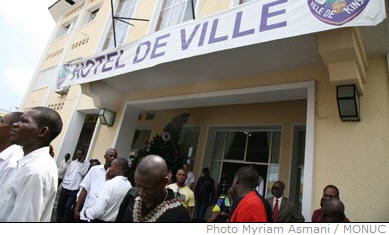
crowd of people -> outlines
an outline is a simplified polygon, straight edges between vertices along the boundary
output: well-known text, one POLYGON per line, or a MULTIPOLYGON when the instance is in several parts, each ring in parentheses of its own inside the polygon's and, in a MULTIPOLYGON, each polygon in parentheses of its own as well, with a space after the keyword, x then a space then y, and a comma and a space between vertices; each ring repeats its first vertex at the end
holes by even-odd
MULTIPOLYGON (((285 184, 281 181, 274 182, 271 188, 272 197, 265 199, 263 195, 264 180, 252 166, 239 167, 231 183, 223 174, 217 186, 207 167, 202 170, 202 176, 196 180, 187 163, 177 170, 173 176, 164 159, 156 155, 149 155, 142 159, 135 171, 133 186, 129 180, 129 163, 125 158, 118 158, 118 151, 113 148, 108 149, 104 156, 104 165, 95 159, 87 161, 85 151, 78 148, 72 159, 67 153, 57 168, 50 143, 60 134, 62 127, 62 120, 57 112, 47 107, 36 107, 23 113, 19 112, 9 113, 0 119, 0 222, 50 222, 57 191, 59 195, 55 217, 57 222, 305 222, 304 218, 293 202, 284 196, 285 184)), ((324 188, 319 209, 315 210, 312 216, 312 222, 349 222, 344 213, 344 204, 340 201, 338 188, 332 184, 324 188)))

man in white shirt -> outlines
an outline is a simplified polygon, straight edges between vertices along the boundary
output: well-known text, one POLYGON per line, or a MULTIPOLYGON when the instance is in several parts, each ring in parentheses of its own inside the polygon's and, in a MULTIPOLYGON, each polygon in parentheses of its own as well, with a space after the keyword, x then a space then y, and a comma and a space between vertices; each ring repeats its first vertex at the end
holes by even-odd
POLYGON ((10 135, 12 143, 17 144, 23 147, 24 157, 17 162, 17 167, 13 170, 5 184, 0 186, 0 221, 15 222, 49 222, 50 220, 57 188, 57 178, 58 174, 56 165, 49 153, 49 148, 50 142, 60 134, 62 127, 62 120, 58 113, 52 109, 45 107, 34 107, 22 115, 19 122, 13 123, 10 135))
POLYGON ((83 211, 82 216, 86 218, 89 221, 93 221, 97 222, 101 221, 108 222, 114 222, 116 218, 121 204, 124 198, 128 191, 132 187, 127 177, 128 176, 129 168, 127 160, 122 158, 118 158, 113 161, 112 164, 107 173, 107 178, 112 178, 105 182, 101 193, 92 207, 90 207, 83 211))
POLYGON ((73 222, 73 213, 72 208, 77 198, 77 194, 79 190, 81 181, 88 171, 89 167, 89 162, 85 160, 86 156, 84 150, 80 149, 76 151, 77 160, 72 161, 69 165, 64 177, 62 184, 62 188, 60 194, 57 207, 57 222, 73 222))
POLYGON ((58 169, 58 186, 62 183, 63 179, 69 164, 70 164, 70 157, 71 157, 70 153, 67 153, 64 158, 60 163, 58 169))
POLYGON ((113 148, 109 148, 106 152, 104 156, 105 160, 105 164, 92 167, 87 174, 80 184, 81 190, 74 209, 74 218, 76 222, 80 220, 84 221, 88 220, 84 215, 84 211, 95 204, 106 180, 106 174, 107 170, 111 167, 112 162, 117 158, 117 150, 113 148), (81 206, 82 208, 81 213, 80 210, 81 206))
POLYGON ((189 187, 192 191, 193 189, 193 185, 195 181, 195 177, 192 171, 189 170, 189 165, 188 163, 184 163, 183 165, 183 169, 187 172, 187 177, 185 183, 185 185, 189 187))
POLYGON ((24 154, 21 146, 16 145, 12 145, 10 138, 10 132, 12 124, 19 121, 23 113, 21 112, 14 112, 3 116, 5 117, 0 117, 0 184, 4 184, 7 178, 9 173, 12 169, 16 168, 16 164, 18 160, 22 158, 24 154))

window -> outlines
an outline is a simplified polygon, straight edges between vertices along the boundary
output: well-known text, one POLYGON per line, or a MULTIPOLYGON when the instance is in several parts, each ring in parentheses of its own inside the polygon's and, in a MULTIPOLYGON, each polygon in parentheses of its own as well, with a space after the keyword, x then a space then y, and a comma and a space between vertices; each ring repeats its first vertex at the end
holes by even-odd
MULTIPOLYGON (((135 7, 137 2, 137 0, 120 0, 119 4, 115 13, 115 16, 131 18, 134 12, 135 7)), ((127 32, 128 24, 125 23, 117 20, 115 20, 115 28, 116 40, 117 46, 123 44, 127 32)), ((112 23, 111 22, 111 26, 105 42, 103 48, 103 50, 107 49, 115 47, 114 46, 114 40, 112 23)))
POLYGON ((69 22, 61 26, 60 27, 59 29, 57 38, 61 37, 69 33, 70 32, 73 25, 73 22, 69 22))
MULTIPOLYGON (((164 0, 161 11, 160 15, 159 16, 156 31, 166 28, 170 26, 179 24, 186 21, 193 19, 192 6, 192 1, 190 0, 164 0)), ((193 0, 193 4, 196 5, 197 1, 198 0, 193 0)))
POLYGON ((243 128, 228 127, 224 128, 215 128, 210 131, 210 140, 212 143, 209 150, 207 150, 203 167, 210 165, 211 175, 217 182, 221 175, 227 175, 232 177, 239 168, 243 166, 249 165, 253 166, 264 179, 265 185, 265 195, 270 196, 271 185, 277 180, 279 179, 279 170, 281 142, 281 131, 279 127, 264 128, 258 127, 243 128))
POLYGON ((133 140, 131 147, 131 150, 137 150, 141 149, 145 147, 147 142, 148 142, 151 134, 151 130, 136 130, 134 135, 133 140))
POLYGON ((87 19, 86 17, 86 22, 84 23, 88 23, 94 20, 97 15, 98 11, 99 13, 99 8, 97 8, 97 9, 89 11, 88 14, 87 19))

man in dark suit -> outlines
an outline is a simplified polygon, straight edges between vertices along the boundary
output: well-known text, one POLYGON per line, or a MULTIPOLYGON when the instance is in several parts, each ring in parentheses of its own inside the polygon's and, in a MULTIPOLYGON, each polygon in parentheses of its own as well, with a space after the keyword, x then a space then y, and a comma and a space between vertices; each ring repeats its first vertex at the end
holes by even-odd
POLYGON ((289 200, 285 197, 283 197, 283 193, 285 188, 285 184, 281 181, 276 181, 273 185, 271 191, 274 197, 270 198, 267 199, 272 209, 273 221, 276 222, 304 222, 304 218, 302 215, 295 206, 293 202, 289 200))

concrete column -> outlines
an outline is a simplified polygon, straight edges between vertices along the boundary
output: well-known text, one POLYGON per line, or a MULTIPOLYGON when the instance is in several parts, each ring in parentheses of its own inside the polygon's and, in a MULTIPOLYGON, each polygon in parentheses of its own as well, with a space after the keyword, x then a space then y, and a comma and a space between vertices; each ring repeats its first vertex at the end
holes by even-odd
POLYGON ((120 119, 120 122, 117 134, 113 143, 113 147, 117 149, 118 151, 118 157, 128 157, 130 146, 133 140, 134 135, 139 114, 140 114, 141 110, 137 108, 125 105, 124 104, 122 115, 120 119))

